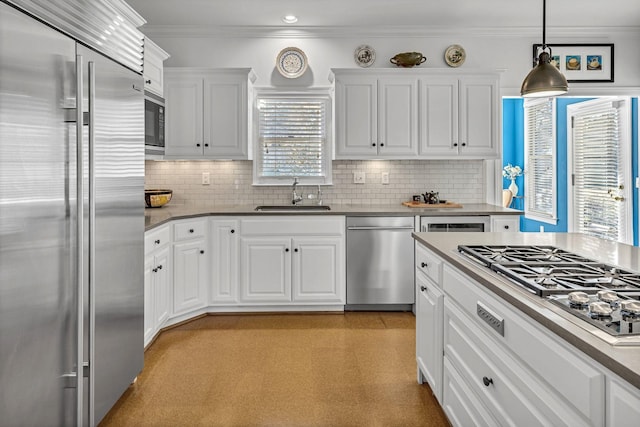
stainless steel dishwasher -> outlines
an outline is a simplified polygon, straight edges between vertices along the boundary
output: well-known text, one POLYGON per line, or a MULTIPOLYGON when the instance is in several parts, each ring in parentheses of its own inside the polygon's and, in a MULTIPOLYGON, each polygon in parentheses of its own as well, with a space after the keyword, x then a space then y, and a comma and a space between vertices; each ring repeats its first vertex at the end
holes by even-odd
POLYGON ((346 234, 347 260, 346 264, 347 310, 411 310, 415 301, 414 282, 414 241, 411 234, 414 229, 414 217, 346 217, 347 230, 346 234))

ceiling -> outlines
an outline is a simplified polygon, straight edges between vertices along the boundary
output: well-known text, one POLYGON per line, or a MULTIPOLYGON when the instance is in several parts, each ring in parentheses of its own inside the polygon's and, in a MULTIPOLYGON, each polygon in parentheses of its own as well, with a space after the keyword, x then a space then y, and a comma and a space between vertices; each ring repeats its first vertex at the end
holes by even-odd
MULTIPOLYGON (((147 20, 146 28, 158 26, 203 27, 349 27, 363 29, 406 27, 461 29, 469 28, 526 27, 542 27, 542 0, 502 0, 159 0, 125 0, 147 20), (287 14, 298 15, 297 24, 285 25, 280 18, 287 14)), ((551 27, 636 27, 640 26, 640 3, 636 0, 549 0, 547 4, 547 25, 551 27)))

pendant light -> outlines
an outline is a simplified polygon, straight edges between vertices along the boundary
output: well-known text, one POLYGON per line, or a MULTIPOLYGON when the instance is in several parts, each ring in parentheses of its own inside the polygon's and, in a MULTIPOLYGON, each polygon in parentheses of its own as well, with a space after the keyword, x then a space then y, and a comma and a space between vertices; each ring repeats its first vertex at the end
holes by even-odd
POLYGON ((568 84, 566 79, 556 66, 550 64, 551 54, 551 48, 546 45, 546 0, 543 0, 543 21, 542 44, 539 55, 538 63, 529 73, 524 80, 521 87, 521 95, 524 97, 545 97, 561 95, 568 92, 568 84))

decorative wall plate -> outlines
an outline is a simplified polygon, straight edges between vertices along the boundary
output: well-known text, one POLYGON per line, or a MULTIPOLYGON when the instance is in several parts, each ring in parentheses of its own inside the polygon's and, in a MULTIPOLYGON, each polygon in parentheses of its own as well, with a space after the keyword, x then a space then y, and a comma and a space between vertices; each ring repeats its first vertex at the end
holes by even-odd
POLYGON ((452 67, 457 67, 461 66, 464 62, 466 58, 466 54, 464 48, 459 45, 455 44, 450 46, 446 49, 444 57, 447 64, 452 67))
POLYGON ((296 78, 302 75, 306 71, 308 64, 306 55, 301 49, 294 47, 289 47, 280 51, 277 57, 276 66, 281 75, 287 78, 296 78))
POLYGON ((362 45, 357 47, 354 53, 354 59, 357 65, 361 67, 368 67, 372 65, 375 61, 375 53, 374 49, 367 45, 362 45))

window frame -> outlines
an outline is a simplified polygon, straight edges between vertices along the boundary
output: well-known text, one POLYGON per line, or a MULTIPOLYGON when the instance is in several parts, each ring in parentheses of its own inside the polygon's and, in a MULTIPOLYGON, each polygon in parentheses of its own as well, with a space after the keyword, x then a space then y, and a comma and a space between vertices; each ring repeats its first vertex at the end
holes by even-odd
POLYGON ((299 185, 332 185, 332 167, 334 139, 333 125, 334 121, 333 112, 333 91, 329 88, 309 88, 304 91, 294 90, 285 90, 274 88, 255 88, 252 102, 253 122, 252 143, 252 177, 254 186, 290 186, 295 176, 284 176, 276 177, 260 175, 259 166, 261 160, 260 133, 260 120, 259 101, 264 98, 275 99, 279 98, 286 99, 305 99, 322 100, 325 104, 325 143, 323 149, 324 156, 322 166, 325 175, 321 177, 297 176, 299 185))
POLYGON ((587 113, 599 110, 601 105, 608 104, 619 104, 614 107, 619 109, 619 115, 620 125, 619 129, 620 139, 620 155, 622 160, 619 173, 625 186, 617 195, 624 197, 626 203, 618 216, 627 222, 623 224, 619 224, 618 243, 633 244, 633 194, 632 187, 634 187, 631 159, 632 150, 631 145, 632 141, 631 128, 632 124, 631 117, 631 99, 627 97, 603 97, 567 106, 567 141, 568 177, 567 181, 568 227, 568 232, 578 232, 575 216, 575 206, 574 199, 575 195, 574 186, 575 175, 574 146, 573 138, 574 128, 571 121, 578 113, 587 113))
POLYGON ((525 174, 524 210, 525 218, 553 225, 557 225, 558 221, 558 196, 557 181, 558 177, 557 158, 557 103, 555 98, 532 98, 530 99, 525 99, 523 107, 524 111, 524 166, 525 174), (530 157, 530 148, 531 142, 528 129, 530 121, 527 111, 527 107, 533 107, 551 102, 551 143, 552 151, 550 156, 552 168, 551 172, 552 176, 549 190, 552 202, 550 211, 546 212, 540 210, 532 209, 533 192, 536 187, 535 182, 535 175, 532 170, 532 161, 530 157))

